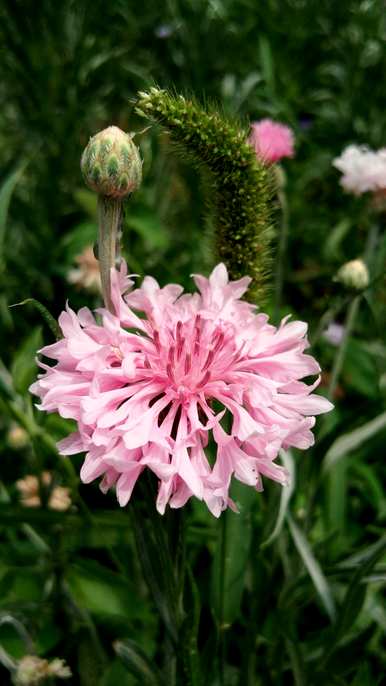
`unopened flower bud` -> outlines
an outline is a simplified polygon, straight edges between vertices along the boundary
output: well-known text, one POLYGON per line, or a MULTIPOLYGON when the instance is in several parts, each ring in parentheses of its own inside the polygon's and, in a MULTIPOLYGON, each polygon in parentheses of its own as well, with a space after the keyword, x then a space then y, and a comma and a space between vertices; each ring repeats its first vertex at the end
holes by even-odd
POLYGON ((343 284, 348 289, 358 291, 364 290, 369 284, 369 275, 367 266, 362 259, 355 259, 344 264, 338 271, 336 275, 335 280, 343 284))
POLYGON ((83 153, 81 160, 81 168, 86 184, 93 190, 103 196, 122 199, 133 192, 139 187, 142 177, 142 163, 137 146, 135 145, 131 136, 115 126, 110 126, 91 138, 83 153))
POLYGON ((11 426, 8 432, 7 436, 7 440, 8 444, 12 449, 16 450, 24 448, 29 442, 29 438, 27 432, 21 427, 15 424, 11 426))

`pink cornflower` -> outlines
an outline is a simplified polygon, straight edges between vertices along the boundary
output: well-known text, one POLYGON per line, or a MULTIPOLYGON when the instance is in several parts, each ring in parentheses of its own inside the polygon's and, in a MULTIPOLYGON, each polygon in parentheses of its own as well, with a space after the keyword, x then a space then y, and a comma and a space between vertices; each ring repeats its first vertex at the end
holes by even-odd
POLYGON ((251 124, 251 132, 248 141, 254 148, 257 156, 267 163, 270 164, 280 161, 283 157, 294 157, 294 136, 292 130, 287 126, 273 121, 267 118, 251 124))
POLYGON ((305 323, 283 320, 278 328, 268 323, 268 317, 240 299, 251 280, 247 277, 229 283, 226 267, 220 263, 208 278, 198 275, 193 277, 200 293, 182 294, 182 286, 171 284, 161 288, 152 277, 146 277, 141 287, 125 294, 134 284, 126 275, 126 265, 111 271, 113 314, 104 308, 97 310, 100 320, 96 321, 89 309, 83 308, 76 314, 69 308, 58 318, 64 338, 40 351, 45 357, 57 360, 55 367, 40 363, 44 371, 30 390, 41 398, 40 408, 77 421, 78 430, 58 444, 62 455, 87 452, 81 471, 81 480, 86 483, 103 476, 101 487, 104 492, 115 484, 119 504, 123 507, 129 500, 136 482, 143 469, 150 469, 159 480, 157 510, 163 514, 167 503, 174 508, 182 507, 192 495, 203 500, 216 517, 228 506, 235 507, 228 495, 232 476, 258 490, 262 490, 262 476, 286 484, 286 470, 275 462, 280 448, 295 447, 305 449, 313 444, 314 415, 328 411, 332 406, 324 397, 310 394, 320 381, 308 386, 298 379, 321 371, 317 362, 303 351, 308 346, 305 323), (208 443, 217 449, 213 465, 209 457, 208 443))

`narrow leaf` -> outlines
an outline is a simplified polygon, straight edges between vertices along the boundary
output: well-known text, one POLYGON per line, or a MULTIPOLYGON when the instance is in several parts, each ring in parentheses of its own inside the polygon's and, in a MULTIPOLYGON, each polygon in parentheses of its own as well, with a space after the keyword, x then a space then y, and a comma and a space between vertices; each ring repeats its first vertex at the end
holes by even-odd
POLYGON ((200 612, 200 601, 199 594, 191 568, 188 565, 185 583, 184 603, 185 619, 181 628, 181 638, 182 657, 186 678, 186 682, 190 686, 203 686, 197 639, 198 639, 200 612))
POLYGON ((40 313, 45 322, 46 323, 57 340, 59 340, 62 336, 60 328, 57 322, 45 306, 37 300, 33 298, 28 298, 23 301, 19 302, 12 305, 9 307, 15 307, 24 305, 29 304, 33 305, 40 313))
POLYGON ((26 163, 23 163, 6 178, 0 189, 0 260, 1 258, 5 236, 8 211, 9 206, 12 194, 16 185, 21 177, 25 169, 26 163))
POLYGON ((330 643, 329 648, 326 653, 325 662, 329 660, 338 644, 348 630, 353 624, 357 618, 362 608, 366 592, 366 587, 362 582, 365 577, 369 574, 378 560, 386 552, 386 537, 382 537, 374 547, 371 555, 364 564, 360 564, 357 570, 354 574, 348 587, 340 609, 330 643))
POLYGON ((13 359, 11 367, 11 372, 13 380, 13 384, 16 391, 21 394, 25 393, 36 375, 36 352, 41 347, 42 343, 41 327, 36 327, 23 342, 13 359))
POLYGON ((160 686, 162 683, 162 678, 158 671, 151 662, 147 656, 140 647, 133 640, 127 640, 123 641, 116 641, 114 644, 114 648, 116 653, 131 673, 137 677, 144 686, 160 686))
POLYGON ((356 429, 339 437, 332 445, 324 457, 322 469, 324 473, 330 470, 335 464, 349 453, 356 449, 379 432, 386 428, 386 411, 379 416, 356 429))
POLYGON ((282 488, 279 507, 278 514, 274 528, 272 532, 266 540, 261 545, 261 550, 273 543, 277 539, 281 532, 283 527, 290 500, 294 491, 295 483, 295 463, 291 452, 282 450, 280 454, 284 467, 286 468, 289 474, 289 485, 282 488))
POLYGON ((287 514, 287 520, 292 537, 296 547, 310 576, 317 591, 321 601, 331 621, 334 621, 336 612, 334 602, 330 588, 319 563, 315 557, 311 548, 305 536, 289 514, 287 514))

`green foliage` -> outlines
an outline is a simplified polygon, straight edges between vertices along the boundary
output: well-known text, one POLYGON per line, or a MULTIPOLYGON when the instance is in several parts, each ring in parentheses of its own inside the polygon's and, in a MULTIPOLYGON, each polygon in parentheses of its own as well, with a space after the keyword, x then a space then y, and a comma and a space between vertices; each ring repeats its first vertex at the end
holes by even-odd
MULTIPOLYGON (((375 212, 368 198, 345 195, 331 161, 350 142, 385 147, 384 94, 386 15, 382 0, 343 0, 338 3, 295 0, 200 0, 134 3, 76 0, 4 0, 0 7, 0 39, 2 58, 0 130, 0 549, 0 645, 13 660, 35 651, 40 657, 64 657, 75 675, 67 683, 85 686, 136 686, 143 683, 187 684, 201 686, 381 686, 386 666, 384 656, 385 517, 384 460, 386 381, 385 214, 375 212), (275 311, 266 276, 277 264, 270 260, 271 223, 280 227, 280 208, 272 203, 271 183, 245 143, 249 122, 268 116, 288 124, 295 130, 296 157, 283 163, 288 219, 288 245, 283 265, 284 285, 280 313, 309 321, 314 350, 323 370, 321 388, 326 392, 338 349, 321 334, 329 320, 344 325, 349 300, 332 278, 343 262, 364 255, 367 236, 374 231, 375 243, 369 266, 371 283, 361 300, 334 397, 335 411, 316 423, 316 446, 306 453, 294 450, 281 456, 295 480, 287 490, 265 480, 263 494, 239 486, 240 516, 230 512, 217 521, 196 501, 184 508, 187 546, 181 545, 179 512, 169 511, 163 519, 147 506, 145 492, 136 486, 132 504, 121 511, 112 495, 102 495, 96 485, 79 484, 80 456, 60 459, 54 444, 75 428, 68 420, 36 411, 27 389, 36 374, 35 350, 58 335, 56 321, 68 298, 72 308, 100 306, 100 297, 67 281, 80 253, 97 242, 96 197, 83 186, 79 158, 91 135, 113 123, 134 135, 144 161, 142 187, 127 204, 123 227, 123 251, 131 272, 191 287, 190 273, 208 273, 215 253, 229 265, 233 276, 254 275, 258 302, 268 290, 267 311, 275 311), (49 470, 55 486, 69 488, 73 506, 66 512, 51 509, 42 488, 42 507, 22 506, 17 480, 49 470), (160 125, 141 130, 145 122, 129 104, 153 82, 163 88, 140 99, 138 107, 160 125), (208 203, 212 213, 209 233, 203 219, 208 203)), ((0 652, 0 684, 10 686, 11 679, 0 652)))

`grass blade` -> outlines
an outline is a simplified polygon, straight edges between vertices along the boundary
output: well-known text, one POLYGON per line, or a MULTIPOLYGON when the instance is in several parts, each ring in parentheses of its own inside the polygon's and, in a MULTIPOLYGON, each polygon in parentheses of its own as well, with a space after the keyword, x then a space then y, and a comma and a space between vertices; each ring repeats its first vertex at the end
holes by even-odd
POLYGON ((327 452, 324 458, 322 468, 323 473, 327 473, 338 462, 347 455, 379 432, 386 428, 386 411, 375 418, 358 428, 348 433, 341 436, 335 441, 327 452))
POLYGON ((332 622, 335 620, 336 612, 333 597, 330 588, 319 563, 315 557, 309 544, 303 533, 289 514, 286 515, 287 522, 295 545, 312 580, 327 614, 332 622))
POLYGON ((286 468, 289 474, 289 485, 282 488, 277 519, 273 530, 269 536, 261 545, 261 550, 273 543, 281 533, 284 523, 290 500, 294 491, 295 485, 295 463, 291 452, 282 450, 280 454, 284 467, 286 468))

